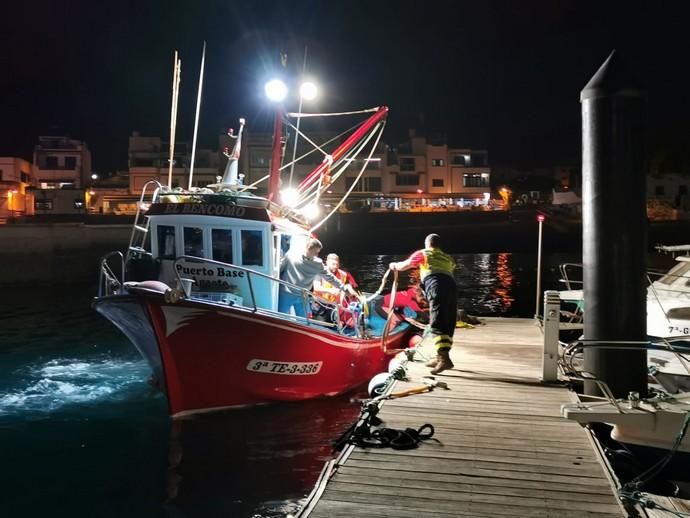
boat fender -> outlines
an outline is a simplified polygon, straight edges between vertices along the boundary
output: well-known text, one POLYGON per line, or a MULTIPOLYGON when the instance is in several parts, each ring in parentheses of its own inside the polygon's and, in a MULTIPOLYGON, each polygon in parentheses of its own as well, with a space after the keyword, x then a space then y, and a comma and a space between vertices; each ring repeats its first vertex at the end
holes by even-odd
POLYGON ((389 363, 388 366, 388 372, 391 373, 395 371, 399 368, 403 366, 402 365, 401 361, 396 358, 392 358, 389 363))
POLYGON ((422 342, 423 341, 423 337, 418 334, 414 334, 416 335, 411 336, 408 342, 408 348, 413 349, 419 346, 422 342))
POLYGON ((375 375, 370 381, 368 385, 368 394, 373 398, 380 396, 386 389, 388 387, 389 383, 390 374, 388 372, 384 372, 375 375))
POLYGON ((165 293, 171 289, 167 284, 160 281, 152 280, 149 280, 141 282, 135 284, 136 287, 142 288, 154 291, 161 293, 165 293))

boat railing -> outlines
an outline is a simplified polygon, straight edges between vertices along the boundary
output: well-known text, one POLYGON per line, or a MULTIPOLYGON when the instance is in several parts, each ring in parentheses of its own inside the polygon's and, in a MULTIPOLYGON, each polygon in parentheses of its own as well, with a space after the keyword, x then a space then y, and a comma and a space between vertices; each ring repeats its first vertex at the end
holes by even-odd
MULTIPOLYGON (((581 337, 568 343, 560 341, 560 330, 568 329, 559 317, 561 300, 557 291, 546 291, 544 295, 543 330, 543 348, 542 379, 549 382, 558 380, 558 372, 571 379, 577 378, 592 381, 596 381, 590 373, 584 372, 583 351, 587 348, 609 348, 638 350, 642 349, 666 351, 675 355, 690 375, 690 362, 685 355, 688 351, 687 340, 689 335, 675 336, 671 338, 660 337, 653 340, 588 340, 581 337)), ((606 393, 605 389, 600 386, 602 392, 606 393)))
MULTIPOLYGON (((561 263, 559 266, 560 278, 557 280, 565 285, 566 290, 573 290, 582 289, 583 283, 582 276, 583 264, 579 263, 561 263)), ((647 274, 648 285, 652 286, 657 281, 662 281, 662 279, 669 279, 673 280, 664 284, 671 284, 676 280, 682 278, 687 278, 689 282, 688 290, 677 289, 667 287, 659 288, 665 292, 686 293, 690 293, 690 277, 685 274, 675 274, 667 271, 656 269, 648 269, 647 274)))
MULTIPOLYGON (((182 269, 177 267, 179 263, 183 261, 200 264, 208 264, 236 270, 243 272, 247 275, 247 283, 251 301, 247 304, 243 302, 239 304, 231 304, 250 309, 254 312, 261 310, 288 317, 298 321, 303 322, 307 325, 316 325, 331 328, 340 332, 343 327, 337 306, 317 296, 313 292, 291 283, 261 272, 244 267, 207 258, 186 255, 176 258, 174 271, 177 278, 178 286, 182 287, 185 297, 194 299, 191 287, 191 280, 183 277, 181 273, 182 269), (288 288, 294 293, 299 293, 302 298, 306 311, 314 304, 333 309, 333 313, 335 322, 326 322, 307 317, 288 315, 266 308, 262 308, 258 305, 255 290, 255 281, 257 277, 265 279, 274 284, 288 288)), ((364 326, 357 325, 355 330, 358 335, 364 336, 365 332, 364 326)), ((347 312, 354 313, 349 307, 341 306, 347 312)), ((360 320, 355 317, 355 321, 360 320)))
POLYGON ((139 201, 137 203, 137 208, 126 255, 126 260, 128 260, 134 255, 148 254, 149 253, 146 249, 146 239, 148 235, 150 223, 149 218, 145 215, 152 203, 156 203, 160 192, 163 188, 162 184, 156 180, 149 180, 143 185, 139 201), (152 185, 154 189, 151 195, 150 201, 145 201, 148 191, 152 185))
POLYGON ((582 277, 583 263, 562 263, 559 265, 560 277, 559 281, 563 283, 567 290, 581 289, 582 285, 582 277), (574 272, 579 272, 579 279, 572 278, 574 272))
POLYGON ((125 262, 124 255, 119 251, 114 251, 102 256, 100 263, 98 293, 99 297, 111 295, 119 292, 125 280, 125 262), (114 258, 120 259, 116 263, 118 268, 114 270, 111 264, 114 258))

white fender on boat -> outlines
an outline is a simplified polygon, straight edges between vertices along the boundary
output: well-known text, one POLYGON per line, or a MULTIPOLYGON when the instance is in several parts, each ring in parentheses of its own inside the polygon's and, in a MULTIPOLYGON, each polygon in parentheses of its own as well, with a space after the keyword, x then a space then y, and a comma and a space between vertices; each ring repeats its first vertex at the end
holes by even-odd
POLYGON ((383 391, 386 387, 390 375, 388 372, 384 372, 375 375, 370 381, 368 387, 368 392, 371 398, 375 397, 380 396, 383 391))
POLYGON ((152 280, 148 280, 142 282, 136 283, 135 286, 141 288, 148 289, 162 293, 164 293, 171 288, 167 284, 160 281, 152 280))
POLYGON ((403 366, 403 360, 396 357, 395 357, 390 360, 390 361, 388 365, 388 372, 391 373, 403 366))

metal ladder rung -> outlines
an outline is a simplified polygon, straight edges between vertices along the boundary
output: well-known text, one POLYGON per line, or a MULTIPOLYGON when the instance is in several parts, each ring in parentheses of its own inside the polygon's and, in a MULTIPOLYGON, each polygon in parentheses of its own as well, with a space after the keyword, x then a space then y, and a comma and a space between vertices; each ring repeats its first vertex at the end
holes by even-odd
POLYGON ((129 250, 133 252, 144 253, 148 253, 145 248, 137 246, 131 246, 130 245, 129 250))
POLYGON ((135 225, 135 228, 140 231, 146 233, 147 233, 149 229, 147 227, 139 225, 135 225))

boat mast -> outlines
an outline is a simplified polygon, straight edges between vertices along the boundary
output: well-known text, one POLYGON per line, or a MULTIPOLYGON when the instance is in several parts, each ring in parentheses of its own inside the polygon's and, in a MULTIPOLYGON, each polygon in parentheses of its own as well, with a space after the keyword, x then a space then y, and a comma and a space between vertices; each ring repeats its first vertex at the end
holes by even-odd
POLYGON ((195 157, 199 117, 203 83, 203 79, 205 59, 206 42, 204 40, 203 46, 201 63, 196 110, 194 130, 193 137, 191 159, 189 176, 188 189, 191 190, 192 186, 195 157))
MULTIPOLYGON (((298 116, 297 116, 295 137, 293 147, 292 159, 290 165, 289 183, 289 187, 292 188, 293 177, 295 160, 297 149, 299 136, 299 132, 301 117, 302 108, 303 102, 303 97, 300 83, 300 90, 298 112, 298 116)), ((302 76, 301 81, 303 81, 306 74, 306 70, 307 58, 308 47, 305 46, 303 63, 302 76)))
POLYGON ((176 123, 178 99, 179 87, 181 76, 181 59, 178 58, 178 51, 175 51, 172 90, 171 120, 170 125, 169 163, 168 180, 168 188, 172 188, 172 174, 174 162, 174 155, 175 137, 176 123))
POLYGON ((276 110, 274 125, 273 145, 268 190, 268 197, 269 201, 277 201, 277 197, 280 179, 280 170, 282 155, 282 135, 284 111, 282 106, 278 106, 276 110))

